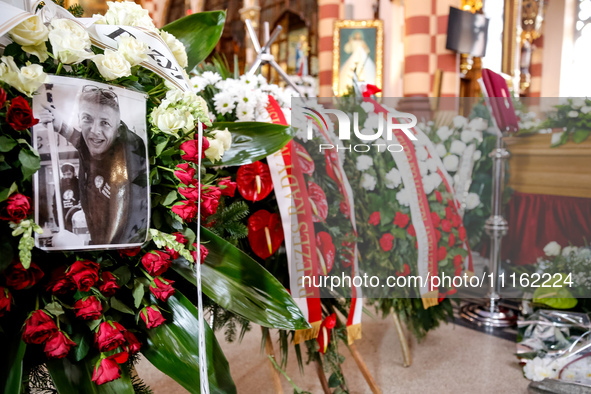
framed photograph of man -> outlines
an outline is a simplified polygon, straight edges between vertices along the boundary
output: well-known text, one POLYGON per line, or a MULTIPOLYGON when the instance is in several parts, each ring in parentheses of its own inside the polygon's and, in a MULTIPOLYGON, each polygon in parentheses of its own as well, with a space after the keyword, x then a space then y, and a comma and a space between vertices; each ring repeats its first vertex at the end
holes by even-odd
POLYGON ((358 20, 342 20, 335 22, 333 38, 333 91, 335 95, 341 96, 347 93, 353 85, 353 76, 357 75, 358 82, 375 85, 381 89, 383 79, 382 75, 383 69, 383 22, 379 20, 362 21, 358 20))
POLYGON ((76 78, 50 76, 50 82, 42 86, 33 98, 33 114, 41 121, 33 129, 33 142, 41 157, 41 168, 34 176, 34 193, 35 219, 42 227, 44 233, 36 235, 36 246, 44 250, 79 250, 136 247, 146 242, 150 218, 146 110, 147 95, 124 88, 76 78))

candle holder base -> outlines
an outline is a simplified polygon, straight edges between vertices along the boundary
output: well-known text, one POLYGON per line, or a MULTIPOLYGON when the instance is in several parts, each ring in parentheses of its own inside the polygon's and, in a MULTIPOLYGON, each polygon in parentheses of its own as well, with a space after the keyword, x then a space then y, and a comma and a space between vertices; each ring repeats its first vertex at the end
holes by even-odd
POLYGON ((495 303, 491 309, 490 300, 486 305, 476 304, 472 304, 472 303, 464 305, 460 308, 460 317, 480 326, 497 327, 509 327, 515 325, 517 320, 517 316, 513 310, 502 307, 500 307, 495 303))

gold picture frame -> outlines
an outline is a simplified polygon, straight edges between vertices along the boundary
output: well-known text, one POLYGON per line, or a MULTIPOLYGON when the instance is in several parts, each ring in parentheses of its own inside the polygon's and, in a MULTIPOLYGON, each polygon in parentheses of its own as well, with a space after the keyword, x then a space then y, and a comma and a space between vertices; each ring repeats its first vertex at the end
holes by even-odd
POLYGON ((352 83, 353 73, 356 72, 360 81, 375 85, 382 90, 383 78, 383 20, 340 20, 335 22, 333 36, 333 77, 332 81, 333 91, 336 96, 341 96, 347 92, 352 83))

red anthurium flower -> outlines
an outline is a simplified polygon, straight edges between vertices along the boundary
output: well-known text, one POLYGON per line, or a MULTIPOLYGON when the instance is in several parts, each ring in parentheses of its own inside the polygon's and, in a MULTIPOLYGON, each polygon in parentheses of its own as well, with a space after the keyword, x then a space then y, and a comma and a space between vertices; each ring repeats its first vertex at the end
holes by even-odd
POLYGON ((12 128, 18 131, 21 131, 29 128, 39 123, 39 119, 34 118, 32 111, 26 99, 25 100, 21 95, 11 100, 11 104, 7 112, 6 120, 12 128))
POLYGON ((221 178, 219 182, 218 181, 218 186, 220 189, 221 194, 225 196, 234 197, 237 186, 236 182, 231 181, 231 177, 224 177, 226 178, 221 178))
POLYGON ((440 246, 437 251, 438 261, 440 261, 444 260, 447 256, 447 250, 444 246, 440 246))
POLYGON ((12 296, 9 290, 3 287, 0 287, 0 317, 4 316, 5 313, 10 311, 12 300, 12 296))
POLYGON ((380 213, 379 211, 375 211, 377 212, 373 212, 370 216, 368 223, 375 226, 379 225, 381 220, 380 213))
POLYGON ((129 331, 126 331, 123 333, 128 345, 124 345, 126 349, 129 354, 133 354, 137 353, 140 349, 141 347, 141 343, 134 334, 129 331))
POLYGON ((342 264, 344 268, 348 268, 349 267, 353 264, 354 260, 354 248, 355 244, 352 242, 343 241, 342 244, 344 248, 343 253, 342 264))
POLYGON ((445 232, 450 232, 452 228, 452 226, 449 220, 445 219, 444 218, 441 222, 441 229, 445 232))
POLYGON ((328 213, 328 206, 326 196, 324 192, 320 186, 311 181, 308 181, 308 192, 309 200, 312 210, 312 214, 313 222, 323 222, 326 220, 328 213))
POLYGON ((184 184, 188 186, 190 185, 194 185, 197 183, 197 179, 195 179, 196 170, 188 163, 184 163, 176 166, 178 169, 174 173, 177 178, 184 184))
POLYGON ((77 318, 84 320, 96 320, 100 318, 103 310, 101 303, 95 296, 88 296, 90 297, 85 297, 79 300, 73 305, 73 309, 77 318))
POLYGON ((101 352, 107 352, 113 350, 122 345, 126 342, 125 338, 123 334, 126 330, 122 325, 117 322, 111 321, 105 321, 99 325, 99 329, 95 335, 95 343, 101 352))
POLYGON ((454 245, 456 240, 454 234, 452 233, 451 232, 449 237, 448 244, 448 245, 450 248, 454 245))
POLYGON ((365 91, 362 93, 363 97, 364 97, 368 98, 377 93, 381 92, 383 90, 379 89, 376 85, 371 84, 367 84, 366 87, 365 91))
POLYGON ((31 209, 31 202, 30 198, 24 195, 19 193, 15 193, 10 196, 2 205, 0 208, 0 219, 15 222, 19 222, 27 217, 31 209))
POLYGON ((101 385, 119 378, 121 372, 119 367, 116 361, 112 357, 108 357, 100 360, 94 369, 92 378, 92 382, 98 385, 101 385))
POLYGON ((320 349, 318 350, 323 354, 325 354, 329 344, 330 340, 330 330, 334 328, 336 324, 336 316, 334 313, 325 318, 321 324, 319 332, 317 339, 320 349))
POLYGON ((379 242, 382 249, 387 252, 391 250, 393 246, 393 244, 394 236, 390 233, 384 233, 379 242))
POLYGON ((99 278, 98 273, 99 266, 97 263, 87 260, 80 260, 72 264, 68 270, 67 275, 76 285, 79 290, 84 292, 89 291, 92 286, 97 282, 99 278))
POLYGON ((339 159, 338 160, 338 155, 336 151, 332 149, 328 150, 325 150, 325 163, 327 175, 339 185, 339 189, 342 184, 342 178, 337 164, 339 159))
POLYGON ((316 238, 316 244, 319 266, 318 275, 327 275, 331 270, 333 266, 335 258, 335 245, 333 244, 332 237, 326 232, 322 231, 317 233, 316 238))
POLYGON ((189 221, 193 219, 197 214, 198 208, 194 201, 184 200, 175 204, 170 210, 175 213, 181 217, 185 221, 189 221))
POLYGON ((99 291, 107 297, 113 296, 119 288, 116 277, 110 272, 104 270, 101 274, 101 280, 99 283, 99 291))
POLYGON ((149 274, 155 276, 159 276, 163 274, 172 264, 170 255, 166 253, 161 251, 156 250, 147 253, 143 256, 141 261, 143 266, 147 270, 149 274))
POLYGON ((408 224, 410 220, 410 217, 406 214, 404 214, 400 212, 396 212, 395 218, 394 219, 393 224, 396 225, 401 228, 405 228, 408 224))
POLYGON ((22 337, 23 341, 28 344, 40 344, 46 341, 52 334, 58 330, 57 326, 51 317, 43 310, 34 310, 26 321, 24 331, 22 337))
POLYGON ((436 198, 439 203, 442 203, 442 197, 440 192, 436 190, 435 193, 436 198))
POLYGON ((238 170, 236 179, 237 187, 241 195, 248 201, 259 201, 268 196, 273 189, 273 185, 271 176, 268 165, 258 161, 253 163, 241 166, 238 170))
MULTIPOLYGON (((180 145, 180 149, 184 152, 181 156, 182 159, 194 163, 198 163, 198 140, 190 140, 185 142, 180 145)), ((203 136, 202 143, 202 154, 201 158, 205 158, 205 152, 209 147, 209 141, 203 136)))
POLYGON ((349 199, 343 198, 340 204, 340 211, 345 217, 346 218, 350 218, 350 206, 348 200, 349 199))
POLYGON ((67 334, 60 330, 52 334, 46 342, 45 345, 44 351, 49 358, 62 358, 66 357, 72 347, 78 345, 73 341, 71 340, 67 334))
MULTIPOLYGON (((199 263, 203 264, 209 252, 209 251, 205 246, 201 245, 200 246, 200 251, 201 253, 200 258, 201 262, 199 263)), ((196 248, 197 243, 193 243, 193 248, 194 246, 195 250, 191 251, 192 256, 194 260, 194 262, 197 262, 198 258, 196 248)))
POLYGON ((249 217, 248 222, 248 238, 250 246, 257 256, 263 259, 270 257, 281 245, 284 239, 284 235, 281 221, 277 213, 271 213, 265 210, 259 210, 249 217))
POLYGON ((8 267, 4 273, 6 280, 6 285, 15 290, 20 290, 27 289, 35 285, 44 275, 43 271, 34 263, 31 264, 28 270, 24 268, 21 262, 16 263, 18 264, 13 264, 8 267))
POLYGON ((409 265, 405 263, 403 266, 403 270, 402 272, 398 271, 397 272, 396 274, 399 276, 407 276, 411 273, 409 265))
POLYGON ((440 223, 440 219, 439 215, 435 212, 431 212, 431 216, 434 228, 435 227, 439 227, 440 223))
POLYGON ((465 241, 466 237, 466 231, 464 227, 462 225, 458 230, 458 232, 460 240, 465 241))
POLYGON ((160 277, 155 277, 149 287, 153 295, 158 299, 164 302, 166 302, 170 296, 171 296, 175 293, 175 289, 171 285, 174 284, 174 281, 165 279, 160 277))
POLYGON ((452 217, 451 221, 452 227, 456 228, 460 226, 462 224, 462 220, 460 216, 457 214, 453 214, 452 217))
POLYGON ((162 315, 159 308, 155 305, 154 305, 143 308, 140 312, 140 316, 146 325, 148 329, 154 328, 162 324, 166 321, 162 315))
POLYGON ((303 173, 310 175, 314 174, 315 169, 315 165, 314 161, 304 147, 298 143, 292 140, 292 152, 297 156, 298 162, 303 173))
POLYGON ((67 277, 66 272, 67 266, 64 265, 54 269, 51 273, 48 284, 46 286, 46 291, 47 291, 55 295, 59 295, 64 294, 75 289, 76 285, 67 277))

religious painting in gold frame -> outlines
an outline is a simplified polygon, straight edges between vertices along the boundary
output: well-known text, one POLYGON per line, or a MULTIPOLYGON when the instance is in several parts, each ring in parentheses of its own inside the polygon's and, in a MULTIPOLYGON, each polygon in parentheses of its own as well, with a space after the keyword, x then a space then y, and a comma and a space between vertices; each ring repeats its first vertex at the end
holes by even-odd
POLYGON ((341 20, 335 22, 333 38, 333 91, 336 96, 342 96, 351 90, 354 72, 356 73, 359 81, 375 85, 382 90, 383 76, 383 22, 379 20, 341 20))

